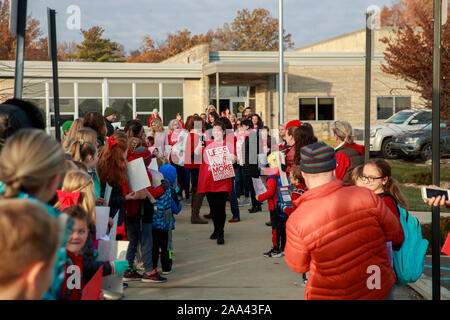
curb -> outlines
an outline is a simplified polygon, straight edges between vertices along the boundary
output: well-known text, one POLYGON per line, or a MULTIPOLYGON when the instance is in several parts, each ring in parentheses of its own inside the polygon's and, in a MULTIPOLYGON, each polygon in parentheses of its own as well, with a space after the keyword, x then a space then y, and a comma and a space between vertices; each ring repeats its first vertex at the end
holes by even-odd
MULTIPOLYGON (((432 283, 431 278, 427 277, 429 276, 422 275, 416 282, 407 284, 410 288, 414 290, 427 300, 432 300, 432 283)), ((450 300, 450 291, 447 289, 441 286, 441 300, 450 300)))

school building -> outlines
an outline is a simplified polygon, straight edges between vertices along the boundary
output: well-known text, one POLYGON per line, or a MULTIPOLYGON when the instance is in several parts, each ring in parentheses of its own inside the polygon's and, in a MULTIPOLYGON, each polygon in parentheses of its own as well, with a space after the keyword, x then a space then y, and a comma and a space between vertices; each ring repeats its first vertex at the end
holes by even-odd
MULTIPOLYGON (((279 69, 278 52, 211 51, 206 44, 194 47, 160 63, 58 62, 61 123, 81 117, 89 111, 102 112, 109 105, 118 111, 118 120, 124 125, 127 120, 138 117, 145 125, 153 109, 158 108, 165 125, 180 111, 184 118, 195 113, 203 113, 209 104, 218 105, 221 112, 227 108, 238 116, 247 105, 261 115, 265 124, 272 128, 277 128, 279 116, 277 101, 278 73, 279 69)), ((310 122, 320 138, 328 138, 330 124, 336 120, 347 120, 355 127, 364 127, 365 77, 365 29, 363 29, 286 52, 284 58, 285 89, 285 122, 294 119, 310 122)), ((418 94, 406 89, 406 82, 382 72, 380 67, 384 62, 383 52, 386 46, 378 40, 390 34, 391 28, 382 28, 374 33, 374 56, 372 64, 371 107, 371 122, 376 123, 386 119, 394 113, 402 109, 423 107, 424 103, 418 94)), ((49 132, 53 131, 54 119, 52 73, 51 62, 35 61, 25 61, 23 98, 32 101, 39 106, 46 119, 49 132)), ((0 61, 0 102, 12 96, 14 83, 14 61, 0 61)))

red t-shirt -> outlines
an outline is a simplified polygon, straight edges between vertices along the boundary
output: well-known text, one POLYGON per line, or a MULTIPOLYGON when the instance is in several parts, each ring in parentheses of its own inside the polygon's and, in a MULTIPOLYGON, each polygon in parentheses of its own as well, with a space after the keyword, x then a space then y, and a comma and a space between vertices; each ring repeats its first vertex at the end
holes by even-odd
POLYGON ((200 143, 201 143, 201 136, 192 132, 191 131, 187 137, 186 136, 185 152, 185 156, 184 167, 190 169, 196 168, 200 168, 201 164, 201 160, 198 160, 194 158, 194 151, 196 146, 200 143))
POLYGON ((199 177, 198 182, 198 193, 215 192, 227 191, 230 196, 232 188, 231 178, 229 178, 217 181, 214 181, 212 173, 209 169, 209 165, 206 150, 223 146, 223 145, 227 145, 231 153, 236 156, 235 147, 231 144, 230 146, 226 141, 223 143, 218 143, 213 140, 206 143, 206 147, 202 147, 202 163, 200 167, 199 177))

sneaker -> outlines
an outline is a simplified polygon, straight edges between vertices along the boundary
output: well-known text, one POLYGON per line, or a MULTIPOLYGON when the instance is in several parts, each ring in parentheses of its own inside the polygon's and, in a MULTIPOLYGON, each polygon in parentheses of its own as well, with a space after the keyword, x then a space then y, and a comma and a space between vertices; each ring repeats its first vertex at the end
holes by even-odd
POLYGON ((189 198, 185 200, 185 204, 187 205, 191 205, 191 198, 189 198))
POLYGON ((270 251, 263 255, 270 258, 276 258, 283 257, 284 253, 285 252, 282 252, 276 249, 273 249, 270 251))
POLYGON ((272 225, 271 221, 269 221, 264 223, 266 224, 264 225, 268 226, 272 226, 272 225))
POLYGON ((238 201, 238 205, 239 207, 243 206, 247 206, 250 205, 250 201, 248 200, 244 200, 242 201, 238 201))
POLYGON ((143 276, 134 270, 132 269, 127 269, 123 274, 123 281, 136 281, 141 280, 142 277, 143 276))
POLYGON ((146 273, 143 275, 142 276, 141 281, 144 282, 158 283, 162 283, 167 281, 167 278, 165 278, 159 275, 159 273, 155 270, 153 270, 151 274, 146 273))
POLYGON ((262 211, 262 209, 259 205, 259 207, 253 207, 249 209, 248 208, 249 213, 254 213, 262 211))
POLYGON ((272 253, 275 249, 273 248, 272 247, 269 251, 263 254, 265 257, 270 257, 272 253))
POLYGON ((171 269, 166 271, 165 272, 163 269, 162 274, 165 275, 172 273, 172 270, 171 269))

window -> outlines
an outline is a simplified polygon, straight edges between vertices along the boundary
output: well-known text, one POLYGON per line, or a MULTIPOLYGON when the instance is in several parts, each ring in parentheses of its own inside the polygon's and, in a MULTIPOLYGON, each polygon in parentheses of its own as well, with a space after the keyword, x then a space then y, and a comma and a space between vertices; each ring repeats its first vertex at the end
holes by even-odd
POLYGON ((133 119, 133 105, 132 83, 130 82, 118 83, 120 82, 108 82, 109 90, 109 106, 116 110, 117 114, 117 118, 116 122, 120 122, 123 127, 129 120, 133 119))
POLYGON ((419 125, 423 125, 428 123, 431 122, 432 118, 432 113, 430 112, 423 112, 414 116, 411 120, 409 124, 412 125, 416 124, 419 125))
POLYGON ((411 108, 411 97, 404 97, 388 96, 383 97, 377 97, 377 120, 384 120, 390 118, 394 114, 400 111, 411 108))
POLYGON ((159 99, 159 83, 136 83, 136 116, 141 122, 145 126, 147 126, 149 118, 150 118, 153 110, 156 109, 160 112, 159 99))
POLYGON ((183 85, 179 83, 163 83, 162 86, 163 87, 162 91, 163 95, 162 104, 162 117, 164 126, 168 126, 170 121, 176 118, 176 113, 181 113, 183 119, 183 85))
POLYGON ((316 97, 312 98, 299 98, 299 108, 300 120, 307 121, 330 121, 334 120, 334 111, 335 103, 333 97, 316 97))
POLYGON ((102 109, 102 83, 98 82, 99 83, 86 83, 78 83, 79 107, 79 117, 83 117, 89 112, 98 112, 103 114, 102 109))

